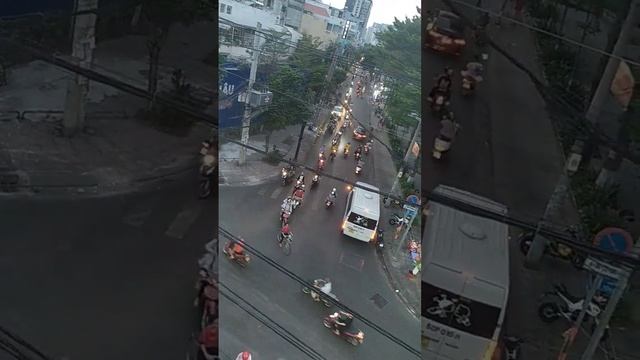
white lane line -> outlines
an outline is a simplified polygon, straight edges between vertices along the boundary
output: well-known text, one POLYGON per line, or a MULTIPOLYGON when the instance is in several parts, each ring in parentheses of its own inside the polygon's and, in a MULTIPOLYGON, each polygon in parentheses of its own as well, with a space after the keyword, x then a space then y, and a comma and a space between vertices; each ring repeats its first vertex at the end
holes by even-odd
POLYGON ((279 187, 275 189, 270 196, 270 198, 275 199, 279 197, 283 189, 282 187, 279 187))
POLYGON ((202 211, 204 202, 199 201, 195 203, 191 203, 185 206, 181 212, 176 216, 174 220, 166 231, 165 235, 173 238, 182 239, 202 211))

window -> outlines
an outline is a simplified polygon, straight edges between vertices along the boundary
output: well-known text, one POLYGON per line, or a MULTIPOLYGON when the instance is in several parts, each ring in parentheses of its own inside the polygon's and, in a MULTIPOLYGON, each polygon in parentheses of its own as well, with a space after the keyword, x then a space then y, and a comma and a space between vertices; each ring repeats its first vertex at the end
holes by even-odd
POLYGON ((227 4, 220 4, 220 13, 225 13, 226 5, 227 4))
POLYGON ((328 23, 326 25, 326 31, 331 32, 332 30, 332 24, 328 23))
POLYGON ((358 225, 370 230, 375 230, 377 223, 378 222, 374 220, 358 214, 352 211, 349 215, 348 218, 348 222, 358 225))
POLYGON ((227 14, 231 14, 232 10, 232 6, 227 6, 226 12, 227 14))

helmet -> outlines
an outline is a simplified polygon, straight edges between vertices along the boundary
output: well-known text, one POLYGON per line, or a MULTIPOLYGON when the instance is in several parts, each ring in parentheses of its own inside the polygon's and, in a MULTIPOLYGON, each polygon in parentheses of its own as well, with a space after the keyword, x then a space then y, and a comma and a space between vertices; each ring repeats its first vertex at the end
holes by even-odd
POLYGON ((334 189, 333 187, 332 192, 336 192, 337 191, 335 187, 334 189))
POLYGON ((236 359, 237 360, 250 360, 252 359, 251 355, 248 351, 244 351, 238 355, 236 359))

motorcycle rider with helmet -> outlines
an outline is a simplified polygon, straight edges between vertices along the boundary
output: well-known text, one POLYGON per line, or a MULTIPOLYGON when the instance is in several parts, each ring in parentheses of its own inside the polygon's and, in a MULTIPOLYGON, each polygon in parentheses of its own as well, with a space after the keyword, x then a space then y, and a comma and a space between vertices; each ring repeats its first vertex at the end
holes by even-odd
POLYGON ((353 315, 349 313, 339 310, 338 315, 335 319, 334 324, 334 331, 336 335, 340 335, 341 331, 348 328, 351 324, 353 320, 353 315))
POLYGON ((296 201, 297 201, 299 206, 302 202, 304 197, 305 192, 303 184, 301 187, 295 188, 292 194, 294 203, 296 201))
POLYGON ((333 188, 330 194, 328 195, 326 200, 331 202, 332 204, 336 202, 335 201, 337 197, 337 192, 336 188, 333 188))
POLYGON ((344 147, 344 153, 347 154, 348 154, 348 151, 349 153, 351 147, 351 143, 349 141, 344 147))
POLYGON ((226 248, 226 252, 229 258, 229 259, 233 260, 237 257, 242 257, 245 255, 244 250, 244 248, 241 243, 244 240, 240 238, 239 241, 234 240, 236 239, 232 239, 227 243, 226 248))
POLYGON ((290 229, 289 226, 289 224, 287 223, 281 228, 280 233, 279 241, 279 245, 282 246, 282 242, 283 242, 285 238, 289 238, 289 241, 291 241, 293 236, 293 234, 290 229))

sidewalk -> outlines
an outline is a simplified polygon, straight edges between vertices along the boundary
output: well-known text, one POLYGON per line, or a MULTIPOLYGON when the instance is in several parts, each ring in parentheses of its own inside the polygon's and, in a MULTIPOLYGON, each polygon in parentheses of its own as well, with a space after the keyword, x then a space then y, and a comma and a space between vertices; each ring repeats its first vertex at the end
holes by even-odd
MULTIPOLYGON (((265 155, 247 148, 246 164, 241 166, 238 163, 241 145, 222 141, 220 147, 219 162, 219 186, 252 186, 279 179, 281 175, 280 170, 283 163, 276 165, 272 165, 263 160, 265 155)), ((273 132, 270 137, 269 151, 272 151, 274 146, 279 150, 284 159, 294 158, 301 124, 288 126, 284 129, 273 132)), ((305 163, 310 149, 316 138, 310 130, 305 130, 298 157, 298 162, 305 163)), ((249 145, 256 148, 265 150, 266 134, 249 136, 249 145)))
MULTIPOLYGON (((495 183, 499 199, 508 204, 510 208, 529 209, 529 213, 514 214, 533 218, 541 215, 563 169, 564 159, 544 102, 528 76, 495 51, 492 50, 487 70, 494 141, 493 146, 496 179, 503 179, 504 183, 495 183), (518 133, 528 135, 516 137, 518 133)), ((523 346, 523 356, 535 358, 549 358, 557 356, 562 340, 561 333, 571 325, 562 321, 552 325, 540 323, 537 314, 537 297, 557 282, 564 282, 573 294, 584 295, 587 275, 583 272, 577 272, 568 265, 548 258, 543 259, 542 271, 525 270, 522 266, 522 257, 515 243, 511 250, 514 260, 511 265, 512 282, 510 307, 507 324, 507 332, 528 339, 523 346)), ((543 74, 541 66, 536 62, 537 52, 534 36, 529 30, 521 27, 510 27, 508 32, 503 29, 492 29, 490 35, 496 44, 501 47, 541 78, 543 74)), ((613 329, 612 338, 618 353, 634 353, 638 332, 619 332, 613 329)), ((552 222, 567 225, 578 223, 578 217, 573 201, 569 197, 552 222)), ((582 353, 588 339, 585 334, 580 334, 571 348, 571 359, 582 353)), ((604 358, 604 353, 598 352, 595 359, 604 358)))
MULTIPOLYGON (((396 229, 387 222, 393 213, 401 214, 403 209, 381 207, 380 226, 384 231, 385 246, 382 252, 378 252, 383 268, 392 286, 398 296, 408 309, 415 317, 419 318, 421 301, 420 274, 414 277, 408 274, 415 267, 409 255, 408 244, 414 239, 419 243, 421 238, 419 216, 416 220, 404 243, 400 243, 399 240, 394 239, 396 229)), ((377 185, 383 193, 390 191, 397 174, 392 157, 386 147, 374 141, 372 153, 373 170, 377 185)), ((389 146, 389 140, 387 132, 379 128, 377 118, 371 110, 370 117, 370 126, 374 127, 375 136, 389 146)))
MULTIPOLYGON (((91 82, 86 107, 87 117, 85 129, 72 138, 66 138, 59 135, 68 81, 74 74, 38 60, 12 69, 8 85, 0 88, 0 179, 17 178, 17 184, 4 190, 17 194, 25 192, 43 192, 67 195, 71 193, 100 194, 133 190, 139 186, 196 170, 199 159, 198 153, 200 142, 210 134, 210 129, 197 123, 186 136, 179 137, 159 131, 136 119, 136 113, 146 106, 146 101, 99 83, 91 82)), ((98 44, 95 53, 95 70, 146 89, 147 56, 142 36, 127 36, 98 44)), ((181 53, 182 63, 175 62, 174 67, 182 67, 187 75, 187 81, 206 79, 202 72, 210 66, 195 65, 203 54, 215 50, 215 43, 203 48, 192 33, 205 25, 197 24, 188 29, 177 27, 173 29, 163 54, 181 53)), ((169 88, 173 67, 161 66, 159 88, 169 88)), ((211 76, 211 88, 216 87, 211 76)), ((160 58, 165 65, 168 59, 160 58)))

